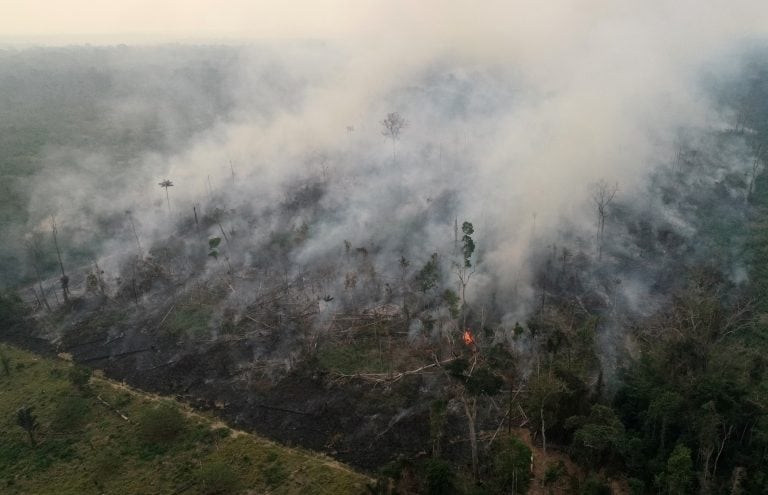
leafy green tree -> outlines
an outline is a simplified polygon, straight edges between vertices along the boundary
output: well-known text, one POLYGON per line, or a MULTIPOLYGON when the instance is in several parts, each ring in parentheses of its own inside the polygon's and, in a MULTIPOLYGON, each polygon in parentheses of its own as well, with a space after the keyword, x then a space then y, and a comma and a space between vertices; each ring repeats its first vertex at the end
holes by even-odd
POLYGON ((532 453, 529 447, 517 438, 509 436, 501 439, 494 445, 492 461, 493 465, 493 476, 491 483, 496 493, 517 494, 526 494, 530 485, 532 453))
POLYGON ((454 262, 454 270, 459 282, 461 301, 461 308, 464 315, 462 326, 466 326, 466 289, 475 270, 473 267, 471 259, 475 249, 475 244, 471 236, 474 232, 473 226, 470 222, 464 221, 462 225, 462 230, 463 234, 462 241, 462 258, 460 262, 454 262))
POLYGON ((472 267, 471 258, 475 249, 475 244, 471 236, 474 232, 474 229, 472 223, 464 221, 462 225, 462 230, 463 234, 462 241, 462 253, 464 261, 464 266, 468 268, 472 267))
POLYGON ((438 459, 429 459, 426 464, 426 470, 427 492, 431 495, 447 495, 455 492, 455 477, 453 468, 448 462, 438 459))
POLYGON ((39 428, 39 424, 37 420, 37 416, 33 414, 33 407, 27 406, 23 406, 17 410, 16 417, 17 421, 17 425, 26 431, 28 435, 30 443, 34 448, 37 445, 35 437, 35 433, 39 428))
POLYGON ((219 237, 215 237, 208 240, 209 247, 209 251, 208 256, 215 258, 213 259, 218 259, 219 252, 218 248, 220 244, 222 239, 219 237))
POLYGON ((439 276, 438 253, 433 253, 430 258, 421 270, 419 270, 415 276, 415 279, 419 290, 425 293, 436 286, 439 276))
POLYGON ((677 392, 667 390, 655 397, 649 406, 647 416, 649 420, 657 423, 659 431, 659 448, 662 452, 665 448, 665 445, 670 424, 674 423, 675 417, 683 405, 683 397, 677 392))
POLYGON ((543 373, 538 372, 536 376, 530 379, 528 385, 528 394, 526 402, 528 407, 533 413, 531 417, 531 422, 535 429, 541 434, 543 451, 546 455, 547 442, 546 437, 547 428, 552 426, 557 417, 558 408, 560 403, 560 396, 568 391, 565 383, 550 370, 543 373))
POLYGON ((574 432, 572 443, 573 452, 576 458, 586 465, 592 468, 597 468, 612 460, 616 460, 620 456, 621 448, 625 440, 625 431, 624 426, 611 408, 597 404, 592 406, 589 417, 572 417, 567 421, 567 425, 574 426, 578 425, 578 429, 574 432))
POLYGON ((443 299, 448 307, 452 319, 458 319, 460 315, 460 309, 459 304, 460 300, 458 296, 454 291, 450 289, 446 289, 443 293, 443 299))
POLYGON ((691 450, 683 444, 677 444, 669 457, 664 475, 664 483, 666 490, 669 495, 690 493, 693 480, 693 463, 691 459, 691 450))

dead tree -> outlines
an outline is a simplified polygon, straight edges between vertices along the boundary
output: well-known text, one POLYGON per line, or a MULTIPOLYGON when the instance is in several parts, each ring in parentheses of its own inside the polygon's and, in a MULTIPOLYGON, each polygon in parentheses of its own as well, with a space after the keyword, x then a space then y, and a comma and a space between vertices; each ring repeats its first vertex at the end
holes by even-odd
POLYGON ((42 259, 42 250, 40 247, 37 236, 33 233, 26 242, 27 251, 36 276, 43 303, 48 311, 52 311, 47 300, 43 286, 40 266, 42 259))
POLYGON ((126 209, 126 214, 128 218, 135 240, 137 244, 139 259, 143 258, 143 251, 140 243, 140 239, 137 233, 131 211, 126 209))
POLYGON ((753 160, 751 171, 748 173, 749 177, 747 195, 747 201, 749 201, 753 194, 757 175, 761 172, 763 159, 764 150, 762 144, 760 144, 755 152, 755 156, 753 160))
POLYGON ((610 184, 606 180, 601 180, 590 185, 591 198, 597 209, 597 232, 596 237, 598 249, 598 259, 601 258, 607 208, 613 200, 618 190, 618 183, 610 184))
POLYGON ((391 140, 393 155, 393 161, 396 161, 396 142, 399 138, 401 133, 408 125, 407 121, 398 113, 394 112, 395 113, 388 113, 385 119, 381 123, 384 128, 381 135, 383 135, 391 140))
POLYGON ((51 223, 52 233, 55 247, 62 275, 60 279, 63 295, 64 301, 66 304, 69 300, 69 278, 65 272, 61 255, 58 243, 56 222, 54 217, 51 217, 51 223))

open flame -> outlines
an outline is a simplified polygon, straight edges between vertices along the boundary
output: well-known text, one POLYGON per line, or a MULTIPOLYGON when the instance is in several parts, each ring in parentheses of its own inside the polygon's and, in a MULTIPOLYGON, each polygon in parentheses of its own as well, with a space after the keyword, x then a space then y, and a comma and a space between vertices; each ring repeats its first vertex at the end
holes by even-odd
POLYGON ((472 346, 475 344, 475 340, 470 329, 466 329, 463 334, 463 340, 466 346, 472 346))

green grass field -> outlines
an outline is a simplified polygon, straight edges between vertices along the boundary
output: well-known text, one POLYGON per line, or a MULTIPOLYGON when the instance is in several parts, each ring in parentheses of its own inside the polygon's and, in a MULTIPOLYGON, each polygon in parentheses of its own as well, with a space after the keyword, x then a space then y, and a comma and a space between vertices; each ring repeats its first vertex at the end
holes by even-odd
POLYGON ((72 363, 43 358, 0 343, 0 493, 7 494, 179 494, 290 493, 341 494, 365 493, 369 479, 324 456, 281 446, 246 433, 232 430, 214 419, 194 412, 172 401, 133 390, 95 375, 85 389, 79 390, 69 378, 72 363), (17 424, 17 410, 24 406, 31 406, 39 427, 34 432, 34 446, 25 430, 17 424))

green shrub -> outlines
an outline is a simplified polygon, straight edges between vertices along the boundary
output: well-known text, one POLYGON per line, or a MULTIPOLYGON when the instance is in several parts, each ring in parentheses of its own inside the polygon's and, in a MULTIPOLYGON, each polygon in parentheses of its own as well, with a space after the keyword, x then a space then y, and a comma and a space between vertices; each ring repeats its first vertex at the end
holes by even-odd
POLYGON ((557 464, 548 464, 545 471, 543 481, 545 485, 549 485, 557 483, 561 479, 562 475, 566 473, 566 469, 564 464, 561 459, 557 464))
POLYGON ((102 481, 110 477, 114 474, 118 472, 123 462, 122 458, 118 453, 111 449, 107 448, 97 452, 94 461, 94 478, 100 481, 102 481))
POLYGON ((5 354, 1 351, 0 352, 0 368, 1 366, 3 372, 6 376, 10 376, 11 362, 11 358, 5 354))
POLYGON ((76 364, 69 371, 68 376, 69 380, 78 390, 82 391, 86 390, 90 381, 92 374, 92 370, 88 367, 76 364))
POLYGON ((186 428, 186 423, 183 414, 176 408, 169 405, 162 405, 151 408, 148 408, 140 414, 137 421, 139 438, 143 443, 151 445, 167 445, 177 439, 186 428))
POLYGON ((592 475, 585 480, 581 488, 580 495, 610 495, 611 491, 610 487, 601 479, 594 475, 592 475))
POLYGON ((266 483, 270 488, 275 488, 283 484, 288 478, 289 474, 283 463, 276 454, 270 455, 267 459, 271 463, 261 470, 266 483))
POLYGON ((85 422, 90 409, 88 401, 80 396, 67 396, 61 399, 56 406, 52 423, 52 428, 56 431, 61 433, 66 432, 70 432, 85 422))
POLYGON ((23 302, 16 292, 6 291, 0 291, 0 330, 8 329, 22 322, 25 310, 23 302))
POLYGON ((426 471, 427 493, 434 495, 450 494, 455 492, 454 477, 454 471, 450 464, 440 459, 430 459, 426 464, 426 471))
POLYGON ((520 494, 527 493, 531 475, 530 471, 531 457, 531 450, 522 441, 515 437, 502 438, 494 445, 493 454, 492 484, 500 493, 520 494))
POLYGON ((215 462, 206 465, 201 469, 197 476, 198 492, 203 495, 224 495, 233 493, 237 491, 240 485, 240 481, 236 473, 226 464, 219 462, 215 462))

